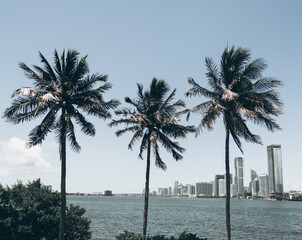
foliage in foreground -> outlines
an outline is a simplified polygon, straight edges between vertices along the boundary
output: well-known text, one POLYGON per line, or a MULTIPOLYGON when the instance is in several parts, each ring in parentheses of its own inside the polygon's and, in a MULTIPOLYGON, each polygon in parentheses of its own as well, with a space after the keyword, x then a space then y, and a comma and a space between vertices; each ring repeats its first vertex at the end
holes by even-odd
MULTIPOLYGON (((19 182, 11 187, 4 187, 0 184, 0 240, 38 240, 42 239, 47 240, 54 240, 58 239, 60 215, 60 194, 57 192, 53 192, 41 183, 39 179, 27 184, 23 184, 19 182)), ((85 209, 78 206, 71 205, 67 207, 66 220, 66 225, 65 240, 87 240, 91 239, 91 233, 89 230, 90 221, 85 217, 83 217, 85 209)))
MULTIPOLYGON (((196 236, 196 234, 189 233, 183 232, 184 233, 180 233, 178 238, 173 237, 166 237, 162 235, 148 236, 147 235, 146 240, 206 240, 206 238, 200 238, 196 236)), ((142 234, 136 234, 132 232, 125 231, 125 232, 121 234, 116 237, 117 240, 144 240, 144 238, 142 234)))

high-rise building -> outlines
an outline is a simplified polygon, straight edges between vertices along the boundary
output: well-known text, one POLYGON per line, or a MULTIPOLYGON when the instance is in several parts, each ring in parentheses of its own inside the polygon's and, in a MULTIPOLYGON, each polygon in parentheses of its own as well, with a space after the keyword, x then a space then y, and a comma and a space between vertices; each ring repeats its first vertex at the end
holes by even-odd
POLYGON ((269 194, 276 197, 281 196, 282 198, 283 194, 283 177, 282 164, 281 145, 269 145, 271 146, 267 146, 267 151, 268 169, 269 189, 269 194))
POLYGON ((184 188, 184 185, 183 187, 182 183, 180 183, 179 188, 179 193, 182 197, 184 194, 184 190, 183 192, 184 188))
POLYGON ((251 170, 251 182, 255 179, 257 178, 258 180, 258 175, 256 171, 252 169, 251 170))
POLYGON ((159 196, 163 196, 163 188, 158 188, 158 194, 159 196))
POLYGON ((251 183, 251 192, 252 196, 258 197, 256 196, 258 196, 259 188, 259 180, 256 178, 252 180, 251 183))
POLYGON ((214 188, 214 196, 218 197, 219 195, 219 181, 220 179, 224 179, 224 175, 215 175, 214 188))
POLYGON ((225 179, 219 179, 219 197, 222 197, 226 195, 225 186, 225 179))
POLYGON ((241 157, 237 157, 234 159, 235 171, 235 176, 234 181, 237 186, 237 190, 238 196, 243 196, 244 194, 244 178, 243 169, 244 167, 243 162, 243 158, 241 157))
POLYGON ((238 188, 237 190, 237 185, 235 184, 231 184, 230 189, 230 196, 233 197, 237 196, 238 193, 237 192, 238 188))
POLYGON ((269 189, 268 178, 267 174, 260 174, 259 177, 259 189, 258 196, 260 197, 267 198, 269 194, 269 189))
POLYGON ((168 195, 171 196, 172 194, 172 187, 169 187, 168 190, 168 195))
POLYGON ((177 196, 175 195, 178 195, 179 182, 177 181, 174 182, 173 195, 177 196))
POLYGON ((195 195, 195 186, 191 184, 186 184, 185 190, 186 188, 185 194, 188 195, 192 195, 190 196, 195 195))
POLYGON ((212 192, 213 186, 212 188, 212 183, 202 182, 198 182, 200 183, 196 183, 196 188, 195 186, 196 192, 196 196, 212 196, 212 192))
POLYGON ((194 185, 191 185, 189 188, 189 193, 187 194, 191 195, 195 195, 196 191, 196 189, 194 185))

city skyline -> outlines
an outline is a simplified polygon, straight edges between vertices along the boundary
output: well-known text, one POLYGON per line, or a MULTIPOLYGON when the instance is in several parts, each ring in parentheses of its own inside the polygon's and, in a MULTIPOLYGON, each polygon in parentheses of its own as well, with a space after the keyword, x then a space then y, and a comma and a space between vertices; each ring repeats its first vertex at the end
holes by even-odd
MULTIPOLYGON (((137 94, 137 83, 143 84, 146 90, 153 77, 163 79, 169 84, 171 91, 176 88, 175 100, 181 98, 189 109, 204 100, 197 98, 185 98, 183 94, 191 88, 187 80, 190 76, 203 87, 207 87, 205 61, 206 56, 212 58, 217 65, 226 46, 244 47, 251 49, 251 59, 264 58, 268 65, 267 70, 263 72, 264 77, 273 77, 283 81, 284 86, 278 90, 284 103, 284 114, 276 119, 283 130, 272 133, 260 126, 249 124, 250 130, 261 137, 263 145, 258 145, 242 141, 243 155, 230 138, 230 159, 243 156, 245 169, 253 169, 259 174, 267 172, 267 145, 278 144, 282 146, 284 190, 302 190, 302 163, 299 150, 302 143, 302 128, 300 122, 302 110, 297 104, 302 98, 299 92, 302 86, 300 79, 302 43, 301 14, 302 2, 297 0, 289 2, 269 0, 265 1, 256 0, 251 2, 230 0, 198 1, 161 1, 143 2, 135 0, 129 2, 121 1, 113 2, 92 0, 88 3, 77 1, 71 3, 56 0, 49 2, 38 2, 30 0, 25 2, 3 2, 0 11, 0 26, 2 30, 1 53, 0 63, 3 86, 0 91, 1 103, 0 107, 1 117, 6 108, 11 105, 11 95, 16 89, 33 86, 33 82, 26 77, 18 65, 19 62, 41 66, 38 50, 52 63, 54 49, 61 53, 63 49, 76 49, 82 58, 87 55, 90 73, 108 74, 108 80, 113 86, 104 96, 105 100, 116 98, 123 102, 125 95, 134 98, 137 94)), ((67 147, 67 192, 98 192, 109 189, 116 193, 139 193, 144 189, 146 161, 138 158, 139 146, 134 146, 132 151, 128 150, 129 134, 118 138, 114 134, 115 130, 107 126, 110 121, 106 122, 88 117, 96 128, 96 137, 87 137, 76 128, 77 139, 82 148, 80 153, 75 153, 67 147)), ((42 184, 52 185, 54 190, 60 190, 60 163, 58 145, 55 134, 50 132, 43 144, 31 149, 25 148, 29 133, 41 119, 13 126, 0 118, 0 184, 11 185, 21 180, 25 183, 41 177, 42 184)), ((175 162, 160 145, 160 154, 167 165, 167 171, 162 171, 156 167, 151 158, 150 188, 156 190, 157 186, 171 184, 176 178, 181 182, 211 182, 216 173, 225 175, 225 133, 222 119, 218 119, 212 131, 203 131, 196 139, 193 133, 185 139, 179 139, 180 145, 186 149, 183 160, 175 162)), ((181 118, 181 123, 185 125, 197 125, 200 119, 198 115, 192 115, 187 123, 185 117, 181 118)), ((250 182, 249 172, 244 172, 244 182, 250 182)), ((231 173, 235 176, 233 161, 231 173)))
MULTIPOLYGON (((250 178, 249 185, 245 186, 243 181, 244 171, 244 159, 241 157, 235 157, 234 160, 235 175, 233 180, 233 174, 230 174, 230 183, 231 197, 244 198, 248 196, 252 197, 273 198, 277 197, 282 198, 284 194, 283 185, 282 158, 281 149, 281 145, 274 144, 267 146, 267 162, 268 164, 267 173, 262 173, 258 175, 256 171, 250 168, 250 178)), ((201 181, 195 183, 195 189, 191 190, 192 183, 188 183, 184 185, 178 181, 174 182, 173 192, 165 189, 169 188, 158 188, 157 195, 181 196, 185 195, 192 196, 201 196, 226 197, 226 175, 216 174, 212 181, 208 182, 201 181)), ((294 189, 289 191, 295 191, 294 189)), ((302 190, 297 190, 301 192, 302 190)))

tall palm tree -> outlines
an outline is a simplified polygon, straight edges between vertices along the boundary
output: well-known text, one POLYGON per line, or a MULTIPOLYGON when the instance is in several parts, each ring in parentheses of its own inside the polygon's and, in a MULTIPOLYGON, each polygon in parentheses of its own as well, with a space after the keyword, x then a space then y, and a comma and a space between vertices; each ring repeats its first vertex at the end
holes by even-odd
POLYGON ((182 155, 179 153, 183 153, 185 149, 179 146, 178 142, 174 142, 169 138, 185 138, 186 134, 195 131, 194 126, 183 126, 176 123, 179 121, 178 116, 183 113, 185 113, 185 103, 181 100, 173 102, 176 90, 175 88, 167 97, 169 90, 167 83, 163 80, 158 80, 154 77, 150 86, 150 90, 143 92, 143 87, 141 84, 137 84, 138 90, 138 94, 137 98, 132 100, 128 97, 125 97, 125 102, 131 105, 135 109, 125 108, 114 112, 119 116, 123 116, 118 120, 114 120, 108 125, 115 126, 125 124, 125 128, 116 132, 118 137, 127 132, 132 132, 134 133, 129 143, 128 148, 132 150, 133 145, 137 142, 141 141, 140 145, 139 158, 143 159, 143 152, 147 150, 147 160, 145 184, 144 214, 143 225, 143 235, 146 239, 149 193, 150 155, 152 150, 155 160, 155 165, 164 170, 166 169, 166 165, 160 156, 159 151, 159 143, 169 152, 172 154, 173 158, 177 161, 182 159, 182 155))
POLYGON ((210 90, 202 87, 191 78, 187 81, 193 86, 184 96, 202 96, 210 99, 192 108, 190 112, 197 113, 201 113, 201 120, 199 125, 196 129, 196 136, 199 134, 202 128, 212 129, 216 119, 222 116, 226 134, 225 145, 225 150, 226 190, 226 219, 227 239, 231 239, 230 206, 230 181, 229 158, 229 139, 231 134, 234 141, 243 154, 243 151, 240 138, 253 143, 262 144, 260 137, 250 132, 245 122, 249 120, 256 124, 264 126, 271 131, 281 129, 273 117, 276 117, 282 113, 282 103, 277 92, 273 89, 282 85, 281 81, 274 78, 266 77, 262 77, 262 72, 267 68, 267 64, 261 58, 250 61, 250 50, 245 48, 237 47, 226 48, 221 56, 220 69, 214 63, 212 59, 208 58, 205 59, 207 71, 206 75, 207 77, 210 90))
POLYGON ((43 116, 43 120, 29 133, 29 147, 41 144, 49 132, 55 132, 58 143, 61 163, 61 205, 60 228, 59 239, 63 240, 64 236, 66 204, 66 141, 69 141, 71 149, 77 152, 80 152, 80 146, 76 139, 73 120, 81 127, 81 131, 86 134, 91 136, 95 136, 95 129, 92 123, 87 120, 83 113, 105 119, 111 118, 109 110, 118 106, 119 102, 116 100, 104 101, 102 94, 106 91, 111 88, 111 84, 107 82, 107 76, 96 74, 89 76, 88 64, 86 60, 87 56, 80 59, 78 57, 79 53, 74 50, 68 50, 66 57, 64 49, 60 58, 56 50, 54 51, 54 66, 52 67, 42 54, 39 53, 43 66, 41 67, 34 65, 33 70, 23 63, 19 64, 20 68, 24 70, 26 77, 34 81, 34 87, 26 87, 18 89, 12 94, 13 101, 11 106, 5 110, 3 117, 10 123, 17 124, 32 120, 37 118, 43 116), (100 86, 94 87, 100 82, 100 86))

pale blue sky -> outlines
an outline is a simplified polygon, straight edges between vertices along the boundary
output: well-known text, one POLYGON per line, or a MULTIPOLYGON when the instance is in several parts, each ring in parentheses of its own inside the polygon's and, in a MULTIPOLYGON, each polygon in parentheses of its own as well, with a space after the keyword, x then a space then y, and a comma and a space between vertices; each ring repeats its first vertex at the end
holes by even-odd
MULTIPOLYGON (((269 66, 264 75, 278 78, 284 81, 284 87, 280 90, 284 103, 284 114, 278 120, 283 130, 273 134, 258 126, 250 125, 252 130, 262 137, 263 145, 243 144, 245 164, 245 186, 249 180, 251 167, 259 173, 267 173, 266 146, 272 144, 282 144, 284 184, 286 190, 293 189, 302 190, 302 162, 300 150, 302 146, 301 103, 302 97, 301 93, 302 85, 300 70, 302 66, 302 14, 302 2, 298 0, 286 1, 275 0, 247 1, 238 0, 224 1, 172 1, 1 1, 0 6, 1 51, 0 66, 2 84, 0 97, 1 101, 0 110, 1 114, 11 104, 10 94, 19 87, 32 86, 32 81, 27 79, 18 66, 18 62, 40 65, 38 51, 42 52, 51 63, 55 47, 60 53, 63 48, 78 50, 82 56, 87 55, 91 73, 108 74, 113 87, 109 92, 104 95, 105 99, 117 98, 122 101, 127 94, 132 98, 136 96, 136 83, 142 83, 147 88, 153 77, 166 80, 172 89, 177 88, 177 97, 185 100, 188 107, 192 107, 203 99, 185 99, 184 94, 190 87, 186 79, 191 76, 202 85, 207 86, 205 75, 204 58, 211 57, 218 63, 226 44, 245 47, 252 49, 252 58, 264 57, 269 66)), ((78 131, 77 135, 83 151, 79 154, 68 151, 67 160, 67 192, 102 192, 108 188, 116 192, 141 192, 144 186, 145 161, 138 159, 138 145, 131 152, 126 148, 131 135, 118 138, 114 135, 115 129, 107 128, 108 122, 92 119, 98 134, 93 138, 84 135, 78 131)), ((28 134, 37 122, 26 123, 16 126, 11 125, 0 119, 0 183, 12 185, 18 179, 25 181, 41 177, 43 183, 53 185, 55 189, 59 189, 60 176, 59 172, 60 164, 57 145, 53 134, 49 134, 42 147, 25 151, 23 146, 28 134)), ((215 174, 224 174, 224 130, 220 119, 212 132, 205 132, 196 139, 193 135, 180 143, 187 149, 182 162, 176 162, 162 150, 162 154, 168 167, 165 172, 152 165, 150 186, 152 191, 162 187, 172 186, 174 181, 178 180, 184 184, 213 180, 215 174)), ((231 164, 231 172, 234 172, 233 159, 241 154, 232 141, 230 150, 231 164)), ((198 116, 194 116, 185 124, 198 124, 198 116)))

